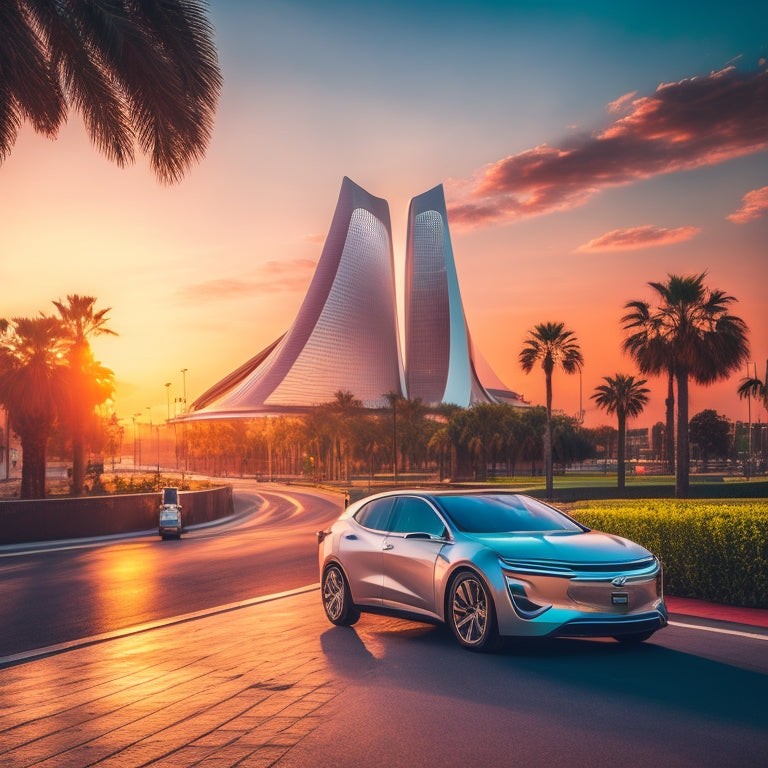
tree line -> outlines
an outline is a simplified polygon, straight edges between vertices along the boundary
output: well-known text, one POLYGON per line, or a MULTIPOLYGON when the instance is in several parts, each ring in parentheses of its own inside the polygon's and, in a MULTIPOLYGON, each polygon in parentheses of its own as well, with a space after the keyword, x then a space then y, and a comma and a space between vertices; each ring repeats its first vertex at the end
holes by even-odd
MULTIPOLYGON (((381 471, 438 472, 440 477, 485 478, 490 467, 512 476, 521 466, 532 472, 541 466, 550 495, 555 467, 592 458, 611 438, 611 429, 586 430, 578 421, 553 410, 552 373, 559 368, 569 375, 581 371, 584 361, 577 338, 561 321, 536 324, 527 334, 518 358, 523 371, 543 370, 546 386, 546 405, 521 408, 499 403, 476 405, 468 409, 445 405, 435 408, 390 393, 390 413, 365 410, 353 394, 339 389, 333 401, 292 417, 184 424, 185 466, 210 473, 259 471, 270 475, 307 474, 317 479, 347 480, 351 473, 372 475, 381 471)), ((49 443, 54 436, 72 458, 71 494, 83 492, 87 451, 108 444, 118 418, 113 413, 108 424, 99 426, 95 410, 113 394, 113 372, 94 359, 89 340, 96 334, 115 334, 107 325, 109 309, 96 310, 94 297, 74 295, 53 302, 58 314, 0 320, 0 402, 8 412, 9 426, 21 439, 23 454, 21 498, 44 498, 46 457, 49 443)), ((740 368, 749 356, 746 323, 728 311, 735 298, 704 286, 704 273, 685 277, 670 275, 667 283, 650 283, 658 297, 656 306, 637 300, 625 304, 623 347, 642 374, 666 376, 668 383, 664 434, 669 446, 665 453, 676 478, 676 497, 688 495, 690 453, 688 407, 689 381, 704 385, 726 378, 740 368)), ((621 372, 604 377, 591 396, 597 406, 616 418, 619 490, 625 487, 626 420, 640 415, 648 402, 647 379, 621 372)), ((756 376, 743 378, 737 390, 740 398, 753 397, 767 407, 766 382, 756 376)), ((698 432, 696 439, 700 452, 705 441, 698 432)))
MULTIPOLYGON (((426 407, 421 399, 409 400, 399 397, 390 401, 393 408, 375 411, 366 408, 350 393, 339 390, 331 402, 309 409, 300 415, 217 421, 191 422, 184 427, 187 462, 190 470, 215 474, 254 474, 273 477, 304 475, 316 481, 345 482, 354 477, 405 474, 484 480, 494 471, 507 476, 541 473, 545 410, 542 406, 522 408, 504 404, 479 404, 467 409, 452 406, 426 407)), ((558 468, 593 457, 604 436, 600 430, 590 430, 579 426, 576 419, 560 414, 553 414, 553 461, 558 468)))

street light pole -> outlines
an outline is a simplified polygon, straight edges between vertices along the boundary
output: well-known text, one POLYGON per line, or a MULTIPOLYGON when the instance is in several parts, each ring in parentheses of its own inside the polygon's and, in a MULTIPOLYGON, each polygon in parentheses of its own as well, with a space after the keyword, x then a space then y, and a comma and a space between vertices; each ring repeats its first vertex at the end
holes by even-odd
MULTIPOLYGON (((182 424, 182 438, 184 458, 184 471, 185 473, 189 470, 188 461, 187 426, 186 420, 185 420, 182 424)), ((182 414, 186 414, 186 376, 187 368, 183 368, 181 371, 183 379, 183 392, 181 406, 181 410, 182 414)))
POLYGON ((170 390, 171 382, 166 382, 164 386, 165 386, 167 393, 167 421, 170 421, 170 390))
POLYGON ((394 485, 396 486, 398 482, 397 457, 397 416, 396 407, 399 396, 398 392, 391 391, 382 396, 387 399, 392 406, 393 412, 393 469, 394 485))
MULTIPOLYGON (((747 392, 748 408, 748 442, 747 459, 746 478, 748 481, 751 477, 752 438, 751 407, 751 396, 750 391, 747 392)), ((748 361, 746 365, 746 375, 748 380, 750 377, 750 366, 754 366, 754 378, 757 378, 756 369, 756 362, 748 361)))
MULTIPOLYGON (((137 432, 136 423, 137 417, 141 416, 141 412, 139 412, 132 415, 133 427, 134 449, 133 463, 134 473, 137 465, 137 453, 136 446, 137 432)), ((139 424, 138 456, 138 464, 141 465, 141 449, 140 426, 139 424)))
POLYGON ((186 376, 187 368, 183 368, 180 372, 182 373, 183 381, 183 394, 182 413, 186 413, 186 405, 187 401, 186 394, 186 376))

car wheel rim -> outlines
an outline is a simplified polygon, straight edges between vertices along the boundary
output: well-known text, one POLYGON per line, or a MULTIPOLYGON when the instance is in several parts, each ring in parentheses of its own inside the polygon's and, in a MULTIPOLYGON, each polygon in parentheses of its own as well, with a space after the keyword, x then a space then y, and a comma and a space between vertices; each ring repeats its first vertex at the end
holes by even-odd
POLYGON ((326 612, 331 619, 337 619, 341 616, 344 604, 345 590, 343 576, 337 568, 332 568, 327 571, 323 584, 323 599, 326 612))
POLYGON ((475 645, 481 642, 485 635, 488 618, 488 602, 485 590, 481 583, 475 578, 468 578, 461 581, 454 591, 452 610, 453 614, 453 622, 456 632, 462 641, 468 645, 475 645))

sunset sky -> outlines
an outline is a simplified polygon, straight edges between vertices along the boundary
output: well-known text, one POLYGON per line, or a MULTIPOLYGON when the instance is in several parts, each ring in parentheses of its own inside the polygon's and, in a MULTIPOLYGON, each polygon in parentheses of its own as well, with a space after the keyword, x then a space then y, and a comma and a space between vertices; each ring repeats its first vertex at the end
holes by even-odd
MULTIPOLYGON (((472 339, 503 382, 536 404, 543 403, 543 373, 522 374, 517 358, 527 331, 541 321, 563 321, 578 337, 585 359, 581 391, 587 426, 614 423, 588 400, 603 376, 637 372, 621 350, 623 305, 632 299, 653 299, 648 281, 664 281, 668 275, 707 272, 707 283, 738 298, 732 312, 747 321, 756 373, 764 377, 768 355, 768 16, 763 3, 741 2, 408 2, 214 0, 210 10, 225 84, 207 157, 173 188, 157 183, 144 158, 121 170, 93 149, 75 112, 54 142, 25 128, 0 171, 0 318, 55 311, 51 302, 72 293, 95 295, 119 335, 94 341, 96 356, 116 374, 115 412, 124 420, 139 412, 159 421, 166 417, 166 381, 172 398, 181 396, 184 367, 188 402, 286 331, 296 314, 317 264, 344 174, 390 204, 397 269, 401 277, 408 203, 413 196, 444 183, 458 274, 472 339)), ((706 408, 746 421, 748 405, 734 394, 743 371, 726 383, 691 389, 690 415, 706 408)), ((576 416, 579 408, 579 377, 554 374, 554 407, 576 416)), ((653 378, 651 403, 633 426, 647 426, 664 419, 664 383, 653 378)), ((753 402, 752 420, 768 418, 753 402)))

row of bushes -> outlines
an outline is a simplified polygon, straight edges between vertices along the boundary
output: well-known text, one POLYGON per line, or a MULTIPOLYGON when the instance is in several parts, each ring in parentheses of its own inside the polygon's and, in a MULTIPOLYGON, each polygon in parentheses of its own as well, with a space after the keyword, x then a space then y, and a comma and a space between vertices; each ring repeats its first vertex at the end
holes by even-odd
POLYGON ((591 528, 622 536, 637 542, 657 555, 663 561, 665 572, 665 592, 674 596, 695 598, 737 606, 768 608, 768 503, 748 499, 727 501, 705 500, 678 501, 667 499, 646 499, 642 501, 586 501, 574 503, 565 510, 578 520, 591 528))

